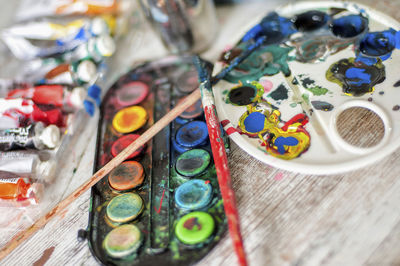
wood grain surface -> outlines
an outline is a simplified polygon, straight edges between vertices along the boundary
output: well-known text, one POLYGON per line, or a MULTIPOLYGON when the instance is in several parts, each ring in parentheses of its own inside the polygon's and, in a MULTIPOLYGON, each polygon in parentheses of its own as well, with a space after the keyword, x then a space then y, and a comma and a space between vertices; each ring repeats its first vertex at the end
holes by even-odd
MULTIPOLYGON (((245 247, 250 265, 260 266, 271 265, 400 265, 400 150, 369 167, 344 174, 327 176, 305 175, 288 172, 265 165, 254 159, 232 143, 232 149, 228 155, 234 189, 235 189, 245 247)), ((87 242, 78 242, 77 237, 77 230, 87 227, 90 192, 87 192, 70 205, 66 212, 55 218, 0 262, 1 265, 99 265, 89 251, 87 242)), ((214 61, 229 37, 238 27, 248 22, 240 13, 255 14, 265 13, 275 7, 278 1, 261 2, 257 1, 236 6, 219 7, 218 13, 221 24, 221 34, 216 41, 215 47, 204 53, 204 57, 214 61)), ((58 198, 64 197, 91 176, 94 156, 96 123, 92 121, 86 128, 79 145, 86 145, 83 152, 70 156, 70 172, 62 174, 69 178, 58 198)), ((206 258, 201 261, 197 265, 224 265, 231 266, 237 264, 237 259, 233 252, 231 240, 227 234, 206 258)), ((400 20, 400 1, 360 1, 365 4, 370 5, 400 20)), ((142 42, 151 41, 152 35, 145 35, 142 42)), ((144 59, 146 55, 141 53, 137 58, 144 59)))

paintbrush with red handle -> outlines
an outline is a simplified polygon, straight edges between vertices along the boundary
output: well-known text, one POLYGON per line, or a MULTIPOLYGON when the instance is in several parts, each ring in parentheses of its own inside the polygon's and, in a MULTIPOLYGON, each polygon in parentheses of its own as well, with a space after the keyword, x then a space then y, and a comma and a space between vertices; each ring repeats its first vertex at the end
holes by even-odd
POLYGON ((198 56, 194 56, 194 62, 199 74, 200 89, 205 116, 208 129, 210 142, 220 190, 223 200, 224 207, 228 222, 228 226, 232 241, 239 261, 239 265, 247 266, 246 256, 241 234, 239 217, 236 205, 235 195, 233 190, 228 162, 224 141, 222 137, 221 126, 217 116, 211 84, 211 80, 210 67, 208 67, 206 62, 202 61, 198 56))

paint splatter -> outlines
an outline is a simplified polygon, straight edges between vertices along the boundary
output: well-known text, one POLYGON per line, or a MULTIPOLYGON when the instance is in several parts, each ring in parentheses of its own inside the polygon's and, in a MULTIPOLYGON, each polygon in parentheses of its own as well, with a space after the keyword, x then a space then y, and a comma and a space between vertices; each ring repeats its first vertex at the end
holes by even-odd
POLYGON ((334 106, 331 104, 327 102, 323 101, 319 101, 315 100, 317 101, 311 101, 311 103, 315 109, 325 111, 329 111, 333 110, 334 106))
POLYGON ((361 96, 367 93, 374 91, 374 86, 379 83, 383 82, 385 79, 385 67, 380 59, 379 59, 377 63, 373 65, 367 65, 361 62, 355 62, 355 58, 350 58, 346 59, 342 59, 335 63, 330 66, 326 73, 326 78, 330 81, 336 83, 341 86, 344 93, 348 95, 355 96, 361 96))
POLYGON ((352 38, 362 33, 367 29, 368 23, 368 19, 362 16, 358 15, 349 15, 347 16, 339 17, 332 22, 331 29, 333 34, 338 37, 343 38, 352 38))
POLYGON ((393 86, 396 87, 400 87, 400 80, 396 82, 393 86))
POLYGON ((54 251, 55 249, 55 247, 54 246, 45 250, 42 255, 38 260, 33 263, 33 266, 40 266, 45 265, 46 261, 47 262, 54 251))
POLYGON ((244 106, 260 100, 264 92, 264 87, 256 81, 252 81, 254 82, 242 84, 241 81, 238 86, 233 87, 229 92, 228 97, 228 103, 232 103, 234 105, 240 106, 244 106))
POLYGON ((274 180, 278 181, 282 180, 284 176, 282 172, 279 172, 275 175, 274 180))
MULTIPOLYGON (((232 83, 245 82, 249 80, 258 80, 264 76, 272 76, 281 72, 288 77, 290 74, 290 70, 287 62, 295 59, 289 56, 289 52, 294 48, 290 47, 284 47, 277 45, 271 45, 262 47, 255 51, 246 59, 234 69, 228 73, 224 79, 232 83)), ((234 57, 238 55, 236 51, 234 54, 230 53, 228 57, 230 59, 223 62, 229 63, 234 57)), ((245 44, 239 44, 238 48, 241 52, 245 48, 245 44)))
POLYGON ((276 101, 288 99, 288 90, 284 84, 280 84, 277 88, 268 95, 270 97, 276 101))
POLYGON ((377 32, 370 32, 366 34, 360 42, 359 48, 361 53, 368 56, 379 57, 384 61, 389 58, 392 52, 396 47, 397 40, 396 31, 393 29, 377 32))
POLYGON ((398 111, 400 108, 400 106, 399 105, 395 105, 392 109, 394 111, 398 111))

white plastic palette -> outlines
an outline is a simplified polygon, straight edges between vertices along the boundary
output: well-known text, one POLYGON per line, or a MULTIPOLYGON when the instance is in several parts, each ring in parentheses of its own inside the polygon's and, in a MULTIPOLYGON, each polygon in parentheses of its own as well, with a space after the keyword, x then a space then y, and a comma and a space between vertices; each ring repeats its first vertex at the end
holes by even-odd
MULTIPOLYGON (((271 76, 261 77, 257 82, 271 84, 270 88, 265 88, 262 98, 277 107, 281 114, 281 121, 287 121, 295 115, 303 112, 304 105, 299 104, 298 95, 308 95, 310 101, 321 101, 330 103, 334 108, 330 111, 318 110, 314 108, 312 118, 304 127, 310 135, 310 147, 298 157, 290 160, 286 160, 275 157, 268 153, 260 138, 250 137, 237 131, 240 117, 246 112, 247 107, 234 105, 227 101, 227 93, 239 83, 231 83, 224 80, 214 86, 215 101, 220 121, 224 121, 224 128, 228 133, 230 138, 241 148, 259 160, 269 165, 291 171, 312 174, 330 174, 348 171, 374 164, 400 147, 400 111, 393 107, 400 104, 400 88, 393 85, 400 80, 400 75, 398 71, 400 64, 400 51, 395 49, 390 58, 383 62, 386 74, 386 79, 375 86, 374 92, 358 97, 346 95, 338 84, 327 80, 326 72, 333 63, 345 58, 355 57, 354 45, 350 45, 345 49, 327 57, 323 61, 315 63, 303 63, 295 60, 287 62, 292 74, 299 82, 298 92, 293 91, 293 86, 285 76, 281 73, 271 76), (352 107, 361 107, 369 109, 379 116, 383 123, 385 132, 380 142, 373 147, 363 148, 354 146, 345 141, 338 133, 336 121, 339 115, 345 110, 352 107), (286 86, 289 98, 281 100, 275 100, 269 95, 282 84, 286 86), (311 93, 302 82, 308 78, 315 85, 326 89, 325 93, 311 93), (320 125, 324 134, 317 134, 315 127, 316 123, 320 125)), ((340 2, 302 2, 285 6, 275 11, 281 16, 290 18, 298 14, 311 10, 318 10, 326 12, 331 8, 346 8, 350 13, 359 14, 361 10, 369 19, 369 32, 386 30, 392 28, 396 31, 400 30, 400 24, 386 15, 359 4, 340 2)), ((254 25, 260 22, 262 15, 253 21, 238 34, 231 44, 235 43, 254 25)), ((225 65, 221 62, 217 62, 213 73, 218 73, 225 65)), ((294 50, 288 55, 294 55, 294 50)))

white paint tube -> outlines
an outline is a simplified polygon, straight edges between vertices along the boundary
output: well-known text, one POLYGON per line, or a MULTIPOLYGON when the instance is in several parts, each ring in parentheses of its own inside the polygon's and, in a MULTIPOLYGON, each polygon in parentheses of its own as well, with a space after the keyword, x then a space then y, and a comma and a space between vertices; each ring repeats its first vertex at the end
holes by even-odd
POLYGON ((19 149, 23 149, 27 148, 40 150, 41 149, 48 148, 52 149, 58 146, 60 142, 60 131, 58 127, 54 125, 50 125, 45 128, 43 123, 39 122, 34 125, 29 125, 28 127, 20 128, 16 128, 0 130, 0 151, 5 151, 19 149))
POLYGON ((2 178, 8 177, 13 178, 16 176, 28 176, 37 181, 48 183, 50 183, 54 180, 56 165, 52 158, 46 161, 41 160, 38 154, 30 152, 22 151, 11 151, 7 152, 0 152, 0 171, 9 173, 11 174, 1 173, 2 178))

